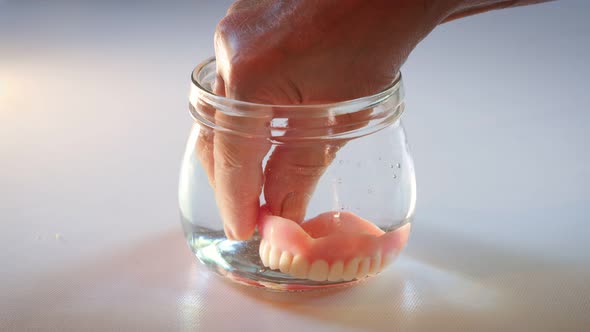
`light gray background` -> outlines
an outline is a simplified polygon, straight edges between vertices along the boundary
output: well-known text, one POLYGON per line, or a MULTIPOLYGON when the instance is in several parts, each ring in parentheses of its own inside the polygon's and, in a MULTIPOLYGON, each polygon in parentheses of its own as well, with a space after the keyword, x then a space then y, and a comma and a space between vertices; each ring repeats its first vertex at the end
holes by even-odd
POLYGON ((210 275, 193 259, 182 238, 177 207, 177 179, 179 165, 191 122, 187 108, 189 73, 196 63, 213 54, 212 34, 230 1, 64 1, 0 0, 0 244, 0 330, 48 329, 67 330, 252 330, 293 330, 360 331, 489 329, 518 330, 584 330, 590 323, 590 223, 590 151, 589 97, 587 79, 590 75, 590 2, 571 0, 480 15, 441 26, 418 47, 403 68, 407 97, 405 120, 418 174, 418 201, 416 222, 410 244, 398 264, 374 280, 343 292, 281 296, 236 288, 210 275))

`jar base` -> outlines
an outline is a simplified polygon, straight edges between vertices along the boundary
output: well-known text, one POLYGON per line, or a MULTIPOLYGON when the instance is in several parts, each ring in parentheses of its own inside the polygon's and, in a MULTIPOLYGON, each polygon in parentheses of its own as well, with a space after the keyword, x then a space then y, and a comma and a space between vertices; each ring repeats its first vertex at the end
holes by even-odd
POLYGON ((321 290, 331 288, 351 286, 371 277, 338 282, 328 281, 320 282, 296 278, 282 272, 264 267, 259 255, 260 236, 256 233, 249 241, 232 241, 227 239, 222 231, 215 231, 201 228, 196 232, 187 232, 187 243, 199 261, 210 270, 219 275, 239 284, 260 288, 272 291, 300 291, 321 290))

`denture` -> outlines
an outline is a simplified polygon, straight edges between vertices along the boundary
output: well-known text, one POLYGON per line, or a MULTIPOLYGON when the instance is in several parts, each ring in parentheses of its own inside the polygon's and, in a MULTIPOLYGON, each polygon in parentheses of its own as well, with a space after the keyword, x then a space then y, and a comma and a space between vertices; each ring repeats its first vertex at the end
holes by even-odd
POLYGON ((327 212, 300 224, 288 219, 272 215, 263 207, 258 222, 258 230, 262 237, 259 249, 260 258, 264 266, 290 275, 297 278, 318 281, 348 281, 374 275, 382 271, 399 253, 403 248, 408 240, 410 229, 409 223, 392 232, 385 232, 370 222, 350 212, 327 212))

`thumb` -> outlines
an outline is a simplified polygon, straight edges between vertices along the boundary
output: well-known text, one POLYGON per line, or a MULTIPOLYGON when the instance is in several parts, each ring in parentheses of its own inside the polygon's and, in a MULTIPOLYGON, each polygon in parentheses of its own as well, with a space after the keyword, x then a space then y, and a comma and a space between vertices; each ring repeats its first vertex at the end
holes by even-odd
POLYGON ((283 138, 283 144, 276 146, 266 165, 264 193, 267 204, 272 214, 300 223, 304 220, 307 207, 319 180, 335 158, 337 153, 346 143, 347 139, 327 139, 323 136, 353 131, 368 125, 373 109, 365 109, 357 112, 335 116, 333 121, 323 122, 332 124, 321 125, 323 119, 289 119, 289 123, 293 125, 294 130, 305 133, 313 133, 319 136, 318 140, 304 141, 297 140, 294 133, 288 131, 283 138), (321 128, 318 132, 318 122, 321 128))
POLYGON ((273 215, 281 216, 299 223, 305 218, 306 210, 308 204, 319 180, 333 160, 340 146, 326 143, 320 144, 307 142, 305 143, 277 146, 268 160, 265 171, 265 184, 264 191, 265 199, 270 210, 273 215))

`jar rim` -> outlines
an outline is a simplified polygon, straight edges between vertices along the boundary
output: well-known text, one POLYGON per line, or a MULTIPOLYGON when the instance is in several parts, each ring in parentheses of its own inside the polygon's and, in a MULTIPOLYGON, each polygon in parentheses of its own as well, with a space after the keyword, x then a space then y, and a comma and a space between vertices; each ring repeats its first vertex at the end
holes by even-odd
MULTIPOLYGON (((221 96, 214 93, 202 85, 202 79, 199 79, 200 74, 217 60, 214 56, 199 63, 191 73, 191 93, 190 100, 192 105, 197 98, 205 98, 211 106, 216 106, 220 110, 231 113, 239 116, 241 112, 237 111, 242 106, 247 109, 266 108, 271 108, 274 110, 294 110, 311 109, 316 110, 320 108, 330 110, 332 114, 343 114, 378 105, 393 95, 397 95, 399 102, 403 102, 403 85, 401 72, 398 72, 393 82, 388 86, 382 90, 374 94, 347 100, 336 102, 312 104, 268 104, 244 101, 221 96), (227 107, 231 104, 231 108, 227 107)), ((251 115, 251 113, 247 113, 242 115, 251 115)))

